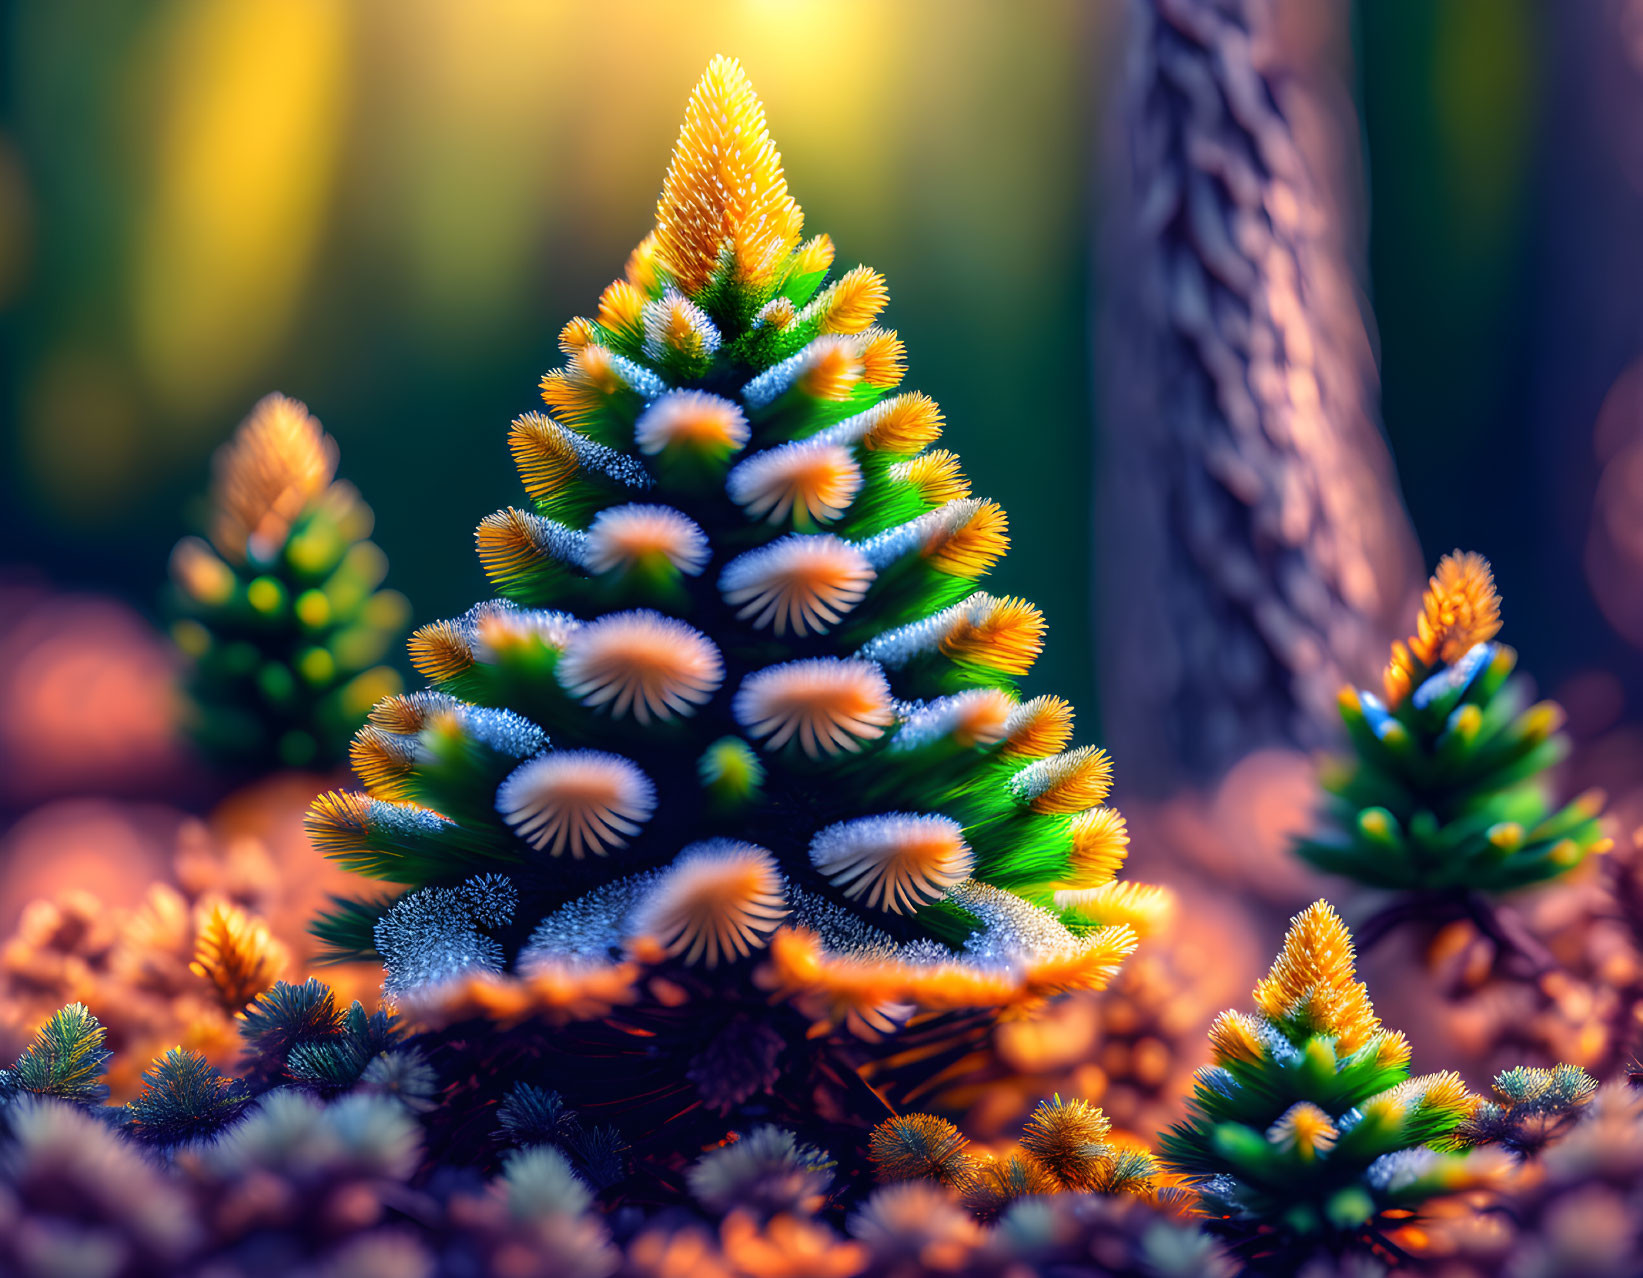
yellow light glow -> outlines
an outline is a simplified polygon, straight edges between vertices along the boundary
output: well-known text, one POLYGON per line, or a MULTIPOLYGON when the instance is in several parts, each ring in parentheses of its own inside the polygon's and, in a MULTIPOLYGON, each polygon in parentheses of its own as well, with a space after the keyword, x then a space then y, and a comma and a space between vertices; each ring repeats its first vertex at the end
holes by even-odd
POLYGON ((149 69, 161 90, 154 171, 140 223, 133 302, 137 349, 150 382, 168 407, 201 414, 217 406, 261 366, 289 328, 315 257, 337 167, 348 72, 350 10, 323 0, 245 0, 231 5, 195 0, 180 6, 160 36, 161 52, 149 69))

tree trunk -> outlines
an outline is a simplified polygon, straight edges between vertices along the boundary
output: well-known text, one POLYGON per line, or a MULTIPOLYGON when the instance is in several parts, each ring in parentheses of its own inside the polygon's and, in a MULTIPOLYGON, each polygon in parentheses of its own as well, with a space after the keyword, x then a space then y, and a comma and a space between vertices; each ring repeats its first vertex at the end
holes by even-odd
POLYGON ((1146 794, 1213 780, 1251 749, 1275 744, 1316 747, 1336 730, 1335 696, 1341 684, 1375 676, 1420 580, 1418 555, 1379 424, 1376 358, 1361 287, 1365 246, 1355 114, 1342 75, 1348 6, 1297 0, 1281 12, 1268 0, 1133 0, 1113 155, 1101 344, 1106 489, 1101 503, 1105 731, 1129 783, 1146 794))

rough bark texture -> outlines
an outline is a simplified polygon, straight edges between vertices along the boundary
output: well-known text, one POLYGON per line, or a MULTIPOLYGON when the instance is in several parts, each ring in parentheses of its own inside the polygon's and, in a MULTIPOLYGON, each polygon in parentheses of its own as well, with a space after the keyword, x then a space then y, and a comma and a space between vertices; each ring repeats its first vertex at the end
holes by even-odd
POLYGON ((1135 0, 1130 9, 1122 109, 1117 113, 1102 341, 1106 489, 1103 514, 1106 733, 1130 783, 1153 793, 1212 779, 1253 748, 1271 744, 1316 745, 1334 729, 1334 695, 1343 682, 1373 676, 1419 578, 1417 554, 1377 418, 1378 376, 1359 283, 1364 259, 1357 141, 1350 98, 1333 66, 1347 17, 1345 4, 1297 4, 1280 20, 1267 0, 1135 0))

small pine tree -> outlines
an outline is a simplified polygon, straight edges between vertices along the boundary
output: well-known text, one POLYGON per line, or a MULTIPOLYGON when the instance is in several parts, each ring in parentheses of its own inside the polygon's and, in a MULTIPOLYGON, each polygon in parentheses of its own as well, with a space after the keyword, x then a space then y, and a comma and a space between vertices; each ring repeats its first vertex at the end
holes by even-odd
MULTIPOLYGON (((1499 1212, 1513 1227, 1495 1232, 1492 1246, 1472 1271, 1508 1277, 1532 1273, 1587 1278, 1627 1278, 1638 1273, 1643 1250, 1643 1093, 1619 1080, 1601 1085, 1580 1108, 1580 1120, 1550 1149, 1507 1183, 1499 1212)), ((1475 1249, 1482 1240, 1473 1237, 1467 1240, 1475 1249)))
POLYGON ((246 1008, 240 1020, 240 1032, 245 1044, 244 1064, 250 1077, 288 1081, 287 1066, 289 1055, 295 1048, 338 1041, 344 1034, 343 1018, 336 1006, 334 990, 314 977, 297 986, 281 981, 260 995, 246 1008))
POLYGON ((1174 1127, 1161 1139, 1161 1160, 1197 1187, 1203 1211, 1256 1271, 1291 1272, 1312 1255, 1370 1252, 1384 1260, 1397 1254, 1391 1237, 1400 1217, 1434 1195, 1471 1187, 1494 1163, 1439 1151, 1479 1103, 1454 1073, 1409 1077, 1410 1046, 1402 1034, 1381 1028, 1364 986, 1355 979, 1352 937, 1328 903, 1319 901, 1295 917, 1271 971, 1254 989, 1255 1013, 1223 1012, 1210 1031, 1214 1064, 1200 1070, 1187 1121, 1174 1127))
MULTIPOLYGON (((1041 649, 1045 620, 1032 605, 975 589, 1008 546, 1002 509, 972 494, 952 452, 934 448, 943 418, 928 396, 896 393, 906 354, 896 334, 873 325, 889 299, 883 277, 860 266, 827 283, 834 252, 826 235, 806 240, 754 91, 736 62, 717 59, 693 93, 658 203, 657 223, 590 318, 573 319, 560 336, 567 363, 541 381, 548 410, 516 419, 509 442, 531 504, 490 515, 477 528, 478 554, 500 598, 415 632, 411 660, 431 688, 380 702, 352 748, 363 792, 324 795, 308 824, 322 850, 401 894, 343 904, 315 928, 340 954, 380 954, 395 998, 427 1021, 591 1022, 615 1005, 646 1028, 648 1081, 616 1079, 635 1054, 617 1046, 566 1059, 588 1096, 554 1078, 578 1104, 617 1089, 660 1099, 688 1086, 734 1016, 768 1023, 794 1007, 819 1031, 843 1024, 881 1036, 924 1014, 1021 1004, 1070 988, 1101 988, 1136 942, 1136 898, 1114 879, 1127 848, 1104 751, 1071 745, 1071 708, 1057 697, 1019 698, 1017 684, 1041 649)), ((699 1096, 721 1115, 748 1089, 713 1087, 699 1096)), ((815 1053, 764 1053, 802 1071, 815 1053)))
POLYGON ((203 1055, 177 1047, 152 1063, 144 1075, 142 1092, 124 1107, 126 1131, 142 1143, 171 1148, 216 1136, 242 1114, 253 1099, 243 1083, 228 1078, 209 1064, 203 1055))
POLYGON ((1520 1066, 1500 1072, 1491 1083, 1497 1100, 1483 1100, 1455 1133, 1457 1142, 1465 1146, 1496 1145, 1520 1157, 1534 1156, 1564 1136, 1586 1116, 1589 1105, 1598 1089, 1598 1081, 1583 1069, 1566 1063, 1551 1068, 1520 1066))
POLYGON ((558 1092, 522 1083, 514 1087, 497 1110, 497 1137, 512 1145, 560 1144, 565 1141, 579 1124, 579 1119, 574 1110, 567 1106, 558 1092))
POLYGON ((337 1033, 323 1032, 294 1043, 286 1052, 285 1071, 291 1080, 325 1094, 333 1094, 350 1089, 358 1083, 370 1065, 395 1046, 401 1036, 386 1012, 367 1013, 361 1003, 355 1001, 341 1016, 337 1033))
POLYGON ((1530 706, 1522 682, 1511 678, 1517 660, 1513 650, 1493 641, 1500 627, 1499 604, 1488 563, 1475 553, 1445 555, 1427 588, 1414 637, 1394 645, 1381 693, 1346 689, 1339 698, 1353 754, 1326 773, 1325 829, 1297 844, 1299 854, 1316 867, 1395 894, 1393 905, 1359 930, 1366 946, 1401 919, 1469 916, 1510 951, 1525 941, 1505 932, 1489 897, 1556 878, 1608 846, 1600 821, 1602 797, 1594 791, 1556 809, 1552 803, 1548 771, 1566 752, 1561 709, 1549 701, 1530 706))
POLYGON ((595 1190, 604 1190, 624 1177, 626 1144, 615 1127, 585 1125, 577 1111, 566 1106, 560 1094, 528 1084, 516 1084, 498 1108, 496 1137, 504 1144, 525 1148, 543 1145, 554 1146, 575 1164, 579 1172, 595 1190))
POLYGON ((387 572, 387 560, 369 537, 373 516, 352 486, 334 480, 338 449, 302 404, 275 393, 262 399, 215 459, 208 537, 184 537, 171 556, 173 637, 191 664, 186 682, 193 734, 208 758, 251 766, 326 767, 337 761, 374 700, 399 688, 399 676, 378 663, 405 623, 409 608, 399 593, 377 589, 387 572))
POLYGON ((873 1128, 870 1138, 868 1155, 878 1180, 884 1184, 910 1180, 929 1181, 959 1192, 969 1190, 980 1167, 979 1159, 969 1149, 970 1142, 953 1124, 938 1116, 924 1113, 911 1113, 885 1120, 873 1128))
POLYGON ((108 1089, 103 1080, 111 1054, 104 1046, 105 1032, 100 1022, 83 1004, 75 1003, 59 1009, 40 1027, 31 1043, 8 1071, 0 1071, 0 1098, 8 1094, 27 1093, 88 1105, 99 1104, 107 1097, 108 1089))

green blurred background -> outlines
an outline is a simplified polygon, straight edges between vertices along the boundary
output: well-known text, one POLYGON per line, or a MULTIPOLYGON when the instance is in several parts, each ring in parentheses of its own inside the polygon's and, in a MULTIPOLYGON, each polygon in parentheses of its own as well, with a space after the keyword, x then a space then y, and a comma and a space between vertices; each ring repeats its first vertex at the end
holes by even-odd
MULTIPOLYGON (((646 229, 685 97, 714 52, 739 55, 761 94, 809 228, 831 233, 844 267, 865 260, 891 280, 889 322, 909 345, 909 384, 937 397, 977 490, 1004 502, 1015 542, 997 587, 1035 599, 1051 618, 1051 645, 1033 680, 1094 709, 1091 645, 1094 249, 1101 203, 1101 113, 1114 87, 1123 5, 1072 0, 731 0, 686 4, 528 0, 164 0, 143 4, 53 0, 0 5, 5 57, 0 144, 0 363, 4 378, 3 563, 61 586, 109 591, 148 608, 217 445, 262 392, 277 388, 306 401, 342 445, 342 469, 378 511, 377 536, 419 621, 454 613, 487 592, 470 544, 477 519, 518 496, 504 441, 508 420, 531 405, 563 321, 590 308, 646 229)), ((1462 543, 1497 561, 1515 641, 1548 684, 1595 663, 1630 670, 1632 653, 1600 617, 1580 567, 1596 464, 1591 430, 1607 388, 1643 347, 1635 282, 1636 169, 1606 168, 1582 98, 1568 9, 1612 17, 1612 0, 1563 6, 1516 0, 1372 0, 1355 14, 1356 79, 1371 173, 1371 294, 1379 316, 1387 426, 1427 557, 1462 543)), ((1611 119, 1623 148, 1638 124, 1611 119)))

